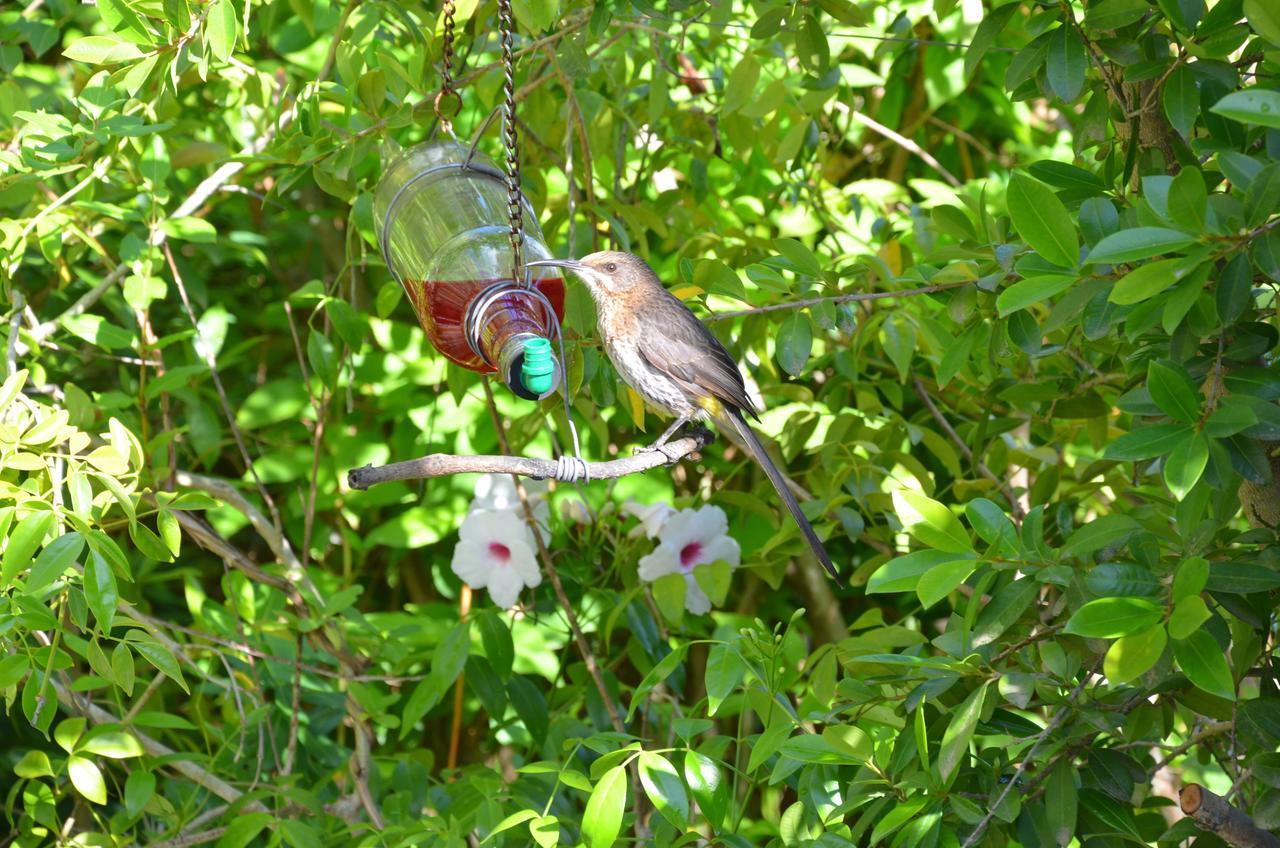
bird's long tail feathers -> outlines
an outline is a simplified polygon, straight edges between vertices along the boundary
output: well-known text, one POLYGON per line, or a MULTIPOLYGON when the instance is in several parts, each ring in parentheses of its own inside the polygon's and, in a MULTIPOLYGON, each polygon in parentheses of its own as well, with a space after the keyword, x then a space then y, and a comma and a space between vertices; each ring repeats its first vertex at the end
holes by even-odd
POLYGON ((728 408, 716 416, 717 422, 733 439, 745 448, 762 468, 790 512, 812 550, 829 574, 836 580, 837 584, 842 584, 839 575, 815 530, 804 514, 795 496, 791 491, 788 479, 773 462, 751 427, 736 409, 728 408))

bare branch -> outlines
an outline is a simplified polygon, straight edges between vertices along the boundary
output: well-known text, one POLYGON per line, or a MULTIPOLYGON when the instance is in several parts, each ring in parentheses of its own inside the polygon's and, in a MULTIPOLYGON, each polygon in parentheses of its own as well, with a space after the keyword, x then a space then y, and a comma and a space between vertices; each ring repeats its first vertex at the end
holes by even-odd
POLYGON ((1244 812, 1228 803, 1225 798, 1217 795, 1200 785, 1192 783, 1185 786, 1182 790, 1179 798, 1182 811, 1194 820, 1200 829, 1216 835, 1233 848, 1280 848, 1280 838, 1262 829, 1244 812))
POLYGON ((749 309, 718 313, 702 319, 705 324, 750 315, 783 310, 808 308, 826 302, 837 303, 858 302, 909 297, 939 292, 971 285, 970 280, 965 282, 932 285, 896 291, 874 292, 864 292, 787 301, 749 309))
MULTIPOLYGON (((153 756, 168 758, 167 765, 182 775, 228 803, 234 803, 242 797, 242 792, 189 760, 174 756, 177 752, 134 728, 132 732, 144 749, 153 756)), ((55 690, 58 701, 71 710, 84 716, 96 725, 120 723, 120 719, 89 701, 80 701, 68 688, 51 677, 48 682, 55 690)), ((252 802, 239 809, 243 811, 267 811, 259 802, 252 802)))
MULTIPOLYGON (((502 473, 540 479, 555 478, 559 464, 553 460, 497 455, 460 456, 445 454, 432 454, 420 458, 379 467, 367 466, 348 471, 348 484, 352 489, 364 490, 376 484, 391 481, 431 478, 468 473, 502 473)), ((662 449, 610 461, 586 463, 591 480, 611 479, 647 471, 665 465, 670 465, 698 451, 710 443, 715 437, 707 431, 696 431, 690 435, 670 442, 662 449)))

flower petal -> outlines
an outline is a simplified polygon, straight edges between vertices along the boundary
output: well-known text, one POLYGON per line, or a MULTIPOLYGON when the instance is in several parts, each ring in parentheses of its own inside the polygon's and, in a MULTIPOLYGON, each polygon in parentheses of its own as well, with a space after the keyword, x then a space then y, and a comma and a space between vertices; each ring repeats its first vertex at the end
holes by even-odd
POLYGON ((504 608, 510 608, 515 605, 525 584, 518 570, 512 567, 508 566, 494 569, 490 576, 488 588, 493 601, 498 605, 504 608))
POLYGON ((638 564, 638 575, 643 580, 651 582, 665 575, 681 572, 678 550, 664 543, 657 546, 654 551, 641 558, 638 564))
POLYGON ((509 569, 515 572, 526 586, 533 587, 540 585, 542 577, 535 554, 530 545, 518 543, 510 546, 510 558, 508 563, 509 569))
POLYGON ((698 584, 693 574, 689 573, 685 575, 686 588, 685 601, 686 610, 691 613, 700 615, 709 612, 711 608, 711 603, 709 598, 698 584))
POLYGON ((474 589, 481 589, 487 586, 490 574, 493 569, 493 563, 486 545, 480 542, 462 539, 455 547, 451 565, 452 571, 462 580, 474 589))
POLYGON ((703 546, 699 560, 700 564, 709 564, 722 559, 734 567, 739 566, 741 561, 741 549, 736 540, 729 536, 724 535, 706 542, 703 546))

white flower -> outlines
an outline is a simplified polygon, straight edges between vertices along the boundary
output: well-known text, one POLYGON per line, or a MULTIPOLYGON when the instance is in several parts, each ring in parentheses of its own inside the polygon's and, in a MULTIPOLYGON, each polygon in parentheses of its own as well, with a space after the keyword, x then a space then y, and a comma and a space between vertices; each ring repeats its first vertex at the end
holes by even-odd
POLYGON ((454 550, 451 570, 475 590, 487 588, 494 602, 505 609, 514 606, 521 591, 526 587, 536 587, 542 582, 533 547, 533 538, 527 526, 514 512, 481 510, 469 514, 459 529, 460 539, 454 550))
POLYGON ((641 504, 634 500, 627 500, 622 507, 622 511, 639 519, 641 523, 628 534, 632 539, 643 532, 649 539, 657 538, 663 527, 671 516, 675 515, 677 511, 669 505, 664 503, 657 503, 649 505, 641 504))
MULTIPOLYGON (((470 505, 470 513, 510 511, 523 519, 524 512, 514 483, 510 474, 484 474, 477 479, 474 498, 470 505)), ((524 487, 545 544, 550 541, 549 519, 550 513, 546 498, 548 489, 547 481, 525 480, 524 487)))
POLYGON ((697 510, 687 509, 679 511, 666 520, 659 533, 659 543, 653 552, 640 559, 638 572, 641 579, 650 582, 668 574, 683 574, 686 583, 685 606, 690 613, 703 614, 711 609, 711 602, 694 578, 693 569, 697 566, 723 560, 736 568, 740 563, 740 548, 737 542, 727 535, 727 520, 724 511, 718 507, 707 505, 697 510))

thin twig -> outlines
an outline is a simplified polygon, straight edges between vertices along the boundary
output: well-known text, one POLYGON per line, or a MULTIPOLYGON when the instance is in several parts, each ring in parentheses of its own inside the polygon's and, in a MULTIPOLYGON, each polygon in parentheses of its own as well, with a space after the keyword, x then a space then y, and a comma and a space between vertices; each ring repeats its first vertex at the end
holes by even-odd
MULTIPOLYGON (((230 784, 187 759, 176 756, 177 752, 133 727, 132 732, 147 753, 158 758, 165 758, 169 767, 228 803, 233 803, 241 799, 242 793, 230 784)), ((71 690, 50 677, 49 682, 55 690, 58 701, 71 710, 85 716, 95 725, 120 724, 120 719, 89 701, 79 701, 71 690)), ((240 809, 244 811, 267 811, 261 803, 251 802, 240 809)))
POLYGON ((1020 786, 1022 776, 1030 766, 1036 752, 1041 746, 1067 718, 1076 699, 1084 689, 1092 673, 1085 672, 1080 681, 1070 694, 1067 701, 1058 709, 1021 760, 1012 777, 1006 783, 1001 793, 963 843, 961 848, 973 848, 981 839, 987 827, 1014 788, 1020 786))
MULTIPOLYGON (((503 473, 539 479, 555 478, 559 464, 553 460, 504 455, 464 455, 433 454, 380 467, 367 466, 348 471, 348 485, 354 489, 364 490, 376 484, 396 480, 425 479, 464 473, 503 473)), ((611 479, 643 472, 678 461, 705 447, 713 438, 709 432, 699 430, 688 436, 667 443, 663 449, 608 461, 586 463, 591 480, 611 479)))
MULTIPOLYGON (((567 597, 544 540, 518 471, 507 469, 512 475, 516 490, 522 505, 526 522, 531 529, 543 570, 552 585, 558 601, 564 613, 578 650, 608 712, 615 731, 625 733, 625 726, 603 679, 598 662, 580 626, 572 604, 567 597)), ((504 453, 509 454, 510 448, 506 433, 488 379, 483 379, 482 384, 499 443, 504 453)), ((653 460, 652 455, 641 455, 631 460, 653 460)), ((681 442, 698 441, 695 439, 682 439, 681 442)), ((610 465, 613 463, 601 463, 598 465, 610 465)))
POLYGON ((895 291, 875 292, 861 292, 788 301, 748 309, 719 313, 705 317, 703 323, 711 323, 751 315, 791 309, 802 309, 828 302, 836 304, 910 297, 935 293, 972 285, 971 280, 963 282, 931 285, 895 291))
POLYGON ((912 140, 861 112, 856 110, 851 110, 851 117, 859 123, 895 142, 904 149, 914 154, 935 170, 954 188, 959 188, 964 184, 946 169, 933 155, 912 140))
POLYGON ((1012 514, 1020 521, 1026 514, 1022 505, 1008 485, 994 474, 990 468, 979 458, 975 457, 972 451, 950 424, 936 405, 919 378, 915 377, 914 382, 917 392, 935 420, 966 458, 981 474, 995 484, 1009 503, 1012 514))

